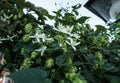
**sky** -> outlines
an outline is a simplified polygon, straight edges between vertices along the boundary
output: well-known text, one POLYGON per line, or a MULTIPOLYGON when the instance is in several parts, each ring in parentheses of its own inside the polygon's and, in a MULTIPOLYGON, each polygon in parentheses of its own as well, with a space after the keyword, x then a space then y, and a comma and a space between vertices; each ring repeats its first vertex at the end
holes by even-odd
MULTIPOLYGON (((36 5, 34 6, 39 6, 44 8, 48 10, 50 14, 53 14, 52 10, 53 11, 55 11, 62 7, 66 7, 67 5, 67 3, 69 3, 68 7, 69 6, 75 5, 79 3, 82 4, 82 7, 79 9, 80 16, 87 16, 91 17, 88 22, 89 24, 90 22, 91 27, 96 28, 93 26, 97 25, 101 24, 99 25, 105 25, 104 21, 102 20, 91 12, 84 7, 83 6, 88 0, 27 0, 25 1, 29 1, 33 3, 34 4, 36 5), (56 6, 55 4, 56 2, 56 6)), ((48 24, 52 24, 55 22, 51 21, 48 21, 48 24)))

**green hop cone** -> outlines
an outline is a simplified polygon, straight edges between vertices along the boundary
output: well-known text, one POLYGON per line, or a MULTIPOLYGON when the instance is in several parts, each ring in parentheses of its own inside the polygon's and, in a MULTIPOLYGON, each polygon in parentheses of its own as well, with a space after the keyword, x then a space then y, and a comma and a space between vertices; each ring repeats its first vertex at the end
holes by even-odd
POLYGON ((21 53, 23 56, 26 52, 25 48, 21 48, 20 54, 21 53))
POLYGON ((30 59, 34 59, 38 57, 37 56, 39 55, 39 52, 35 51, 34 50, 31 54, 30 59))
POLYGON ((78 78, 74 80, 72 80, 72 83, 87 83, 87 81, 86 80, 82 80, 78 78))
POLYGON ((15 14, 13 17, 13 20, 17 20, 18 18, 17 14, 16 16, 15 14))
POLYGON ((101 42, 103 46, 109 46, 109 43, 107 38, 106 37, 102 37, 100 40, 100 44, 101 42))
POLYGON ((60 35, 56 35, 54 38, 56 39, 54 40, 59 40, 59 41, 63 39, 64 38, 60 35))
POLYGON ((79 30, 80 28, 78 24, 77 24, 74 26, 75 30, 79 30))
POLYGON ((95 54, 99 61, 100 60, 101 62, 102 58, 102 54, 100 52, 96 52, 95 54))
POLYGON ((71 57, 67 57, 65 62, 68 64, 72 64, 72 58, 71 57))
POLYGON ((32 25, 33 24, 29 23, 25 25, 25 29, 23 30, 27 33, 30 33, 32 29, 32 25))
POLYGON ((35 28, 35 33, 39 33, 40 35, 41 31, 40 28, 35 28))
POLYGON ((77 68, 74 66, 69 66, 71 67, 67 67, 66 69, 69 73, 73 73, 77 72, 77 68))
POLYGON ((79 77, 78 73, 66 73, 65 75, 65 79, 66 78, 72 81, 73 80, 77 78, 79 78, 79 77))
POLYGON ((68 52, 67 51, 67 45, 68 44, 64 43, 62 44, 64 53, 68 52))
POLYGON ((50 58, 46 60, 45 65, 46 68, 51 68, 54 64, 54 60, 51 58, 50 58))
POLYGON ((21 11, 20 13, 19 11, 18 18, 22 18, 23 15, 21 11))
POLYGON ((30 40, 30 36, 31 35, 27 34, 23 36, 23 42, 28 42, 30 40))
POLYGON ((26 69, 30 68, 31 64, 32 66, 30 58, 25 58, 27 59, 24 59, 22 66, 25 70, 26 69))
POLYGON ((88 83, 84 80, 81 80, 79 76, 79 73, 66 73, 65 76, 65 78, 69 79, 72 83, 88 83))
POLYGON ((52 42, 52 40, 47 40, 46 43, 48 45, 50 45, 52 42))

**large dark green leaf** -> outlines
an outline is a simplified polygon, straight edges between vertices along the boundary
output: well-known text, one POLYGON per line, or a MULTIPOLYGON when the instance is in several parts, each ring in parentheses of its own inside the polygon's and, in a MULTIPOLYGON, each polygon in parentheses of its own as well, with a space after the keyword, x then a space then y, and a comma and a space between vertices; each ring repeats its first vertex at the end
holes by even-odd
POLYGON ((98 77, 95 77, 94 73, 86 69, 83 71, 86 81, 87 79, 88 83, 100 83, 97 78, 98 77))
POLYGON ((45 71, 41 69, 34 68, 30 68, 32 69, 21 70, 17 72, 11 74, 10 76, 14 81, 16 83, 51 83, 49 79, 47 79, 48 73, 45 71))

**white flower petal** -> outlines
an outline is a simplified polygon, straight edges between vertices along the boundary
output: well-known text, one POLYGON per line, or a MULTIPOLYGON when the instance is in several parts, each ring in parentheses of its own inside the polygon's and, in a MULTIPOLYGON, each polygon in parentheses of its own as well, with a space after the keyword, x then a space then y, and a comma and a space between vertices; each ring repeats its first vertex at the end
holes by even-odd
POLYGON ((41 52, 41 56, 43 56, 44 53, 47 48, 46 46, 42 46, 41 48, 35 50, 41 52))
POLYGON ((53 28, 54 30, 67 34, 71 34, 72 30, 73 30, 73 26, 69 27, 71 26, 64 26, 61 24, 60 24, 56 27, 58 28, 53 28))
POLYGON ((67 41, 65 42, 70 45, 72 45, 67 41))
POLYGON ((76 46, 80 44, 80 42, 73 41, 73 39, 69 37, 67 38, 71 41, 70 42, 66 41, 67 44, 71 45, 74 51, 76 51, 75 45, 76 46))
POLYGON ((11 38, 8 34, 6 40, 14 41, 13 40, 13 35, 11 38))
POLYGON ((1 41, 0 41, 1 44, 3 42, 1 41))
POLYGON ((76 49, 73 45, 72 47, 75 52, 76 50, 76 49))
POLYGON ((73 45, 76 46, 80 44, 80 42, 78 42, 73 45))
POLYGON ((47 40, 53 39, 51 38, 47 38, 45 34, 45 33, 40 34, 36 33, 34 36, 30 36, 30 38, 35 38, 38 43, 40 42, 40 39, 44 42, 47 40))

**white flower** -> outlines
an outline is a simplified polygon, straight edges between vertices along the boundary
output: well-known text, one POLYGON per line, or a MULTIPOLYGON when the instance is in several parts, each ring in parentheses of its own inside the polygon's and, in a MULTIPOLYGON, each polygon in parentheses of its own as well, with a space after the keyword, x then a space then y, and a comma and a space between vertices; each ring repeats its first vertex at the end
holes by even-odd
POLYGON ((73 41, 73 39, 69 37, 68 40, 69 38, 70 42, 66 41, 67 44, 71 45, 74 51, 76 51, 75 45, 76 46, 80 44, 80 42, 73 41))
POLYGON ((11 38, 8 34, 7 37, 8 38, 1 38, 0 36, 0 42, 1 44, 3 40, 4 41, 8 40, 13 41, 13 38, 16 36, 11 36, 11 38))
POLYGON ((44 33, 39 35, 42 37, 40 37, 44 43, 46 40, 52 40, 52 38, 47 38, 44 33))
POLYGON ((47 38, 45 34, 45 33, 40 34, 36 33, 34 36, 30 36, 30 38, 35 38, 37 40, 34 42, 39 43, 40 42, 40 38, 44 43, 46 40, 52 40, 52 38, 47 38))
POLYGON ((78 39, 80 38, 79 34, 75 33, 74 34, 70 34, 71 37, 74 37, 78 39))
POLYGON ((73 26, 69 27, 71 26, 63 26, 61 23, 60 25, 59 23, 58 28, 53 28, 54 30, 67 34, 72 37, 74 37, 78 39, 80 38, 79 34, 75 33, 71 33, 73 29, 73 26))
POLYGON ((66 26, 66 31, 69 33, 71 33, 73 29, 73 26, 69 27, 71 26, 66 26))
POLYGON ((35 50, 41 52, 41 56, 43 56, 44 53, 47 48, 46 46, 42 46, 41 48, 35 50))
POLYGON ((40 42, 40 36, 37 32, 34 36, 30 36, 30 38, 35 38, 36 40, 36 42, 40 42))
POLYGON ((70 34, 71 34, 72 30, 73 30, 73 26, 69 27, 71 26, 66 26, 66 27, 61 24, 60 25, 59 23, 58 28, 52 28, 55 30, 63 33, 70 34))
POLYGON ((16 36, 11 36, 11 38, 8 34, 6 40, 7 40, 13 41, 13 38, 16 36))

